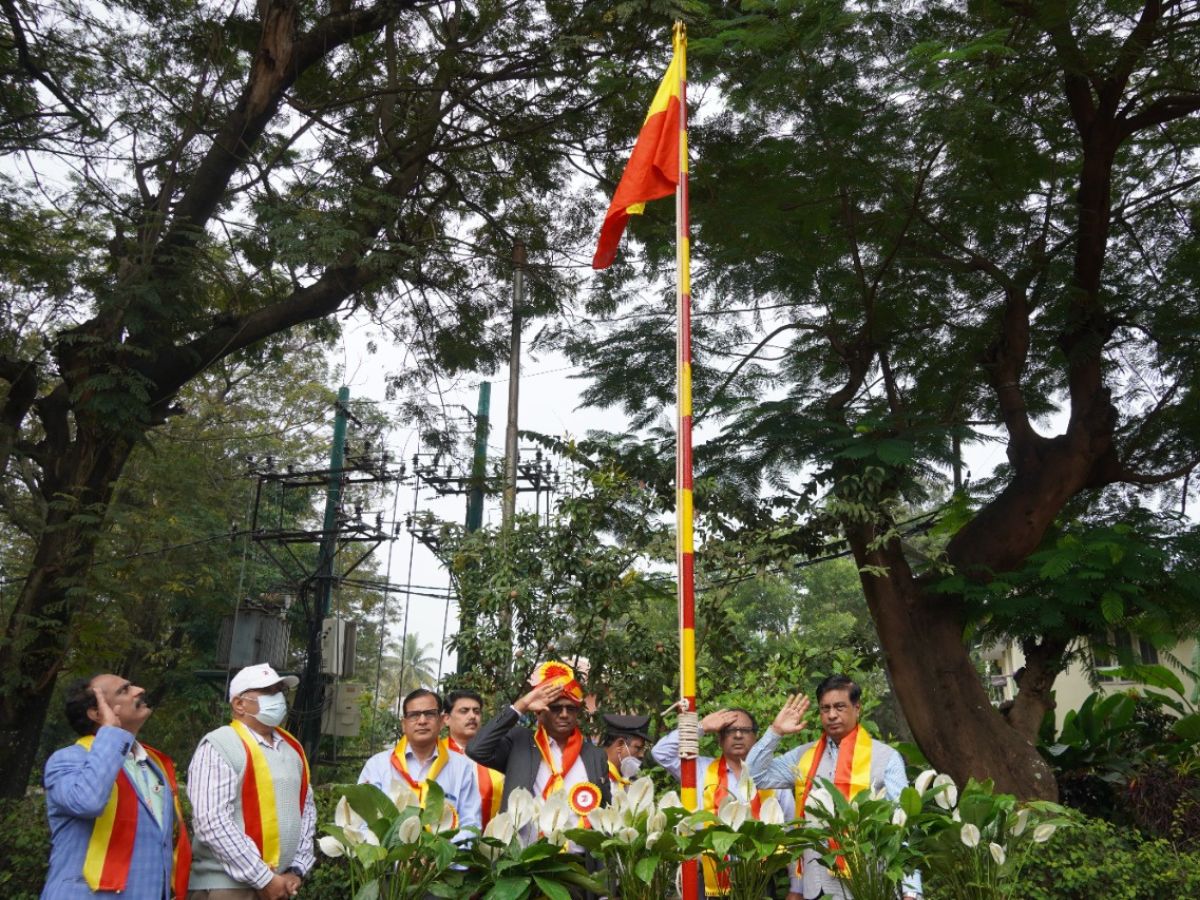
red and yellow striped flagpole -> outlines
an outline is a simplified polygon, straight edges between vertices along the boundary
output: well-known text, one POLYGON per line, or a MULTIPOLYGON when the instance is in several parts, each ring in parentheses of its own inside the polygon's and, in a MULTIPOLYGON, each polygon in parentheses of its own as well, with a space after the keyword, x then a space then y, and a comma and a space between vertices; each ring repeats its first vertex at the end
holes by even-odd
MULTIPOLYGON (((680 688, 688 712, 696 713, 694 561, 693 514, 691 346, 690 322, 691 308, 686 79, 686 30, 683 22, 676 22, 674 29, 674 52, 679 63, 679 175, 676 190, 677 244, 677 305, 678 325, 677 348, 677 545, 680 636, 680 688)), ((684 808, 693 811, 699 810, 697 783, 697 759, 692 756, 681 758, 681 791, 684 808)), ((682 877, 683 898, 693 900, 698 896, 698 867, 695 859, 684 862, 682 877)))

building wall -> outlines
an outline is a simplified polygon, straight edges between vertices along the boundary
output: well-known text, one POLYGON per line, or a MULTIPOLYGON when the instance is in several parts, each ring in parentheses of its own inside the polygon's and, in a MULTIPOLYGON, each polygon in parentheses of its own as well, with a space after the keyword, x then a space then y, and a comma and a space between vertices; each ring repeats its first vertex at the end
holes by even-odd
MULTIPOLYGON (((1024 665, 1024 655, 1016 642, 984 649, 983 653, 992 677, 993 702, 998 703, 1015 698, 1016 688, 1012 675, 1024 665)), ((1054 687, 1056 698, 1056 720, 1060 729, 1067 711, 1078 709, 1094 689, 1087 678, 1088 667, 1083 660, 1076 658, 1056 680, 1054 687)), ((1170 652, 1189 668, 1195 668, 1197 639, 1191 638, 1177 644, 1170 652)), ((1194 680, 1168 664, 1165 654, 1160 654, 1159 661, 1178 675, 1185 686, 1185 697, 1196 704, 1196 693, 1200 688, 1194 680)), ((1105 694, 1137 687, 1137 683, 1126 681, 1103 681, 1098 688, 1105 694)))

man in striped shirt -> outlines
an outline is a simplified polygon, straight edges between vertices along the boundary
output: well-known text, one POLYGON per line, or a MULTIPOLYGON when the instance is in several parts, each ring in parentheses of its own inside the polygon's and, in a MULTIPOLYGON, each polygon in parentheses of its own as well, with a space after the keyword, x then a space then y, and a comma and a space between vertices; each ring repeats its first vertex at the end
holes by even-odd
POLYGON ((195 848, 188 900, 284 900, 298 894, 302 880, 313 867, 316 814, 306 759, 296 739, 279 727, 287 713, 286 690, 298 684, 296 676, 281 676, 268 664, 257 664, 237 672, 229 684, 232 723, 212 731, 202 739, 190 763, 187 790, 193 809, 195 848))

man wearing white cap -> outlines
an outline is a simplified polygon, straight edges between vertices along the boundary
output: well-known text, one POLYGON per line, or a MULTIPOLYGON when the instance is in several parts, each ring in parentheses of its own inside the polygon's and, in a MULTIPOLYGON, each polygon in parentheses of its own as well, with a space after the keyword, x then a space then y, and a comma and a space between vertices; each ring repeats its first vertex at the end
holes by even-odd
POLYGON ((307 759, 298 741, 279 726, 287 714, 286 690, 299 684, 296 676, 281 676, 268 664, 257 664, 239 671, 230 682, 229 695, 233 722, 207 734, 201 741, 189 767, 188 794, 192 804, 195 841, 188 900, 280 900, 295 896, 315 861, 313 852, 316 818, 307 759))

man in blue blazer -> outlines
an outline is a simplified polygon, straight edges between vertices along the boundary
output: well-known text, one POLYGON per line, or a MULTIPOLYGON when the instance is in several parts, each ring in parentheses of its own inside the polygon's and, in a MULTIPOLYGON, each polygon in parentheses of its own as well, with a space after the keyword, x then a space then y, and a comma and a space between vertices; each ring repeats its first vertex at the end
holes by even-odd
POLYGON ((135 737, 151 713, 144 690, 118 675, 104 674, 71 683, 66 692, 66 718, 81 740, 54 753, 47 762, 43 778, 52 843, 49 872, 40 900, 89 900, 100 897, 120 897, 126 900, 166 900, 175 892, 184 897, 187 885, 173 881, 174 830, 179 828, 180 863, 191 862, 186 829, 178 819, 177 791, 171 759, 139 743, 135 737))

